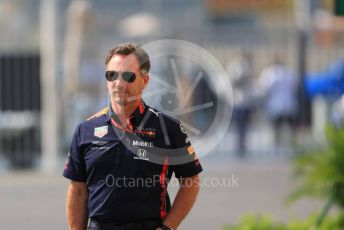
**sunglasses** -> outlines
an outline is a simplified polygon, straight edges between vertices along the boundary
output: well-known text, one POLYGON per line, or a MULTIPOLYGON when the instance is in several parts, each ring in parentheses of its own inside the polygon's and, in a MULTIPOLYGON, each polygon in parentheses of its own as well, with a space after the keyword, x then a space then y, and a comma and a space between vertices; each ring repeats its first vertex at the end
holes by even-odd
POLYGON ((136 78, 136 74, 134 72, 126 71, 122 72, 114 71, 107 71, 105 72, 105 76, 107 80, 108 81, 112 81, 110 82, 117 80, 121 74, 123 80, 129 83, 130 83, 134 82, 136 78))

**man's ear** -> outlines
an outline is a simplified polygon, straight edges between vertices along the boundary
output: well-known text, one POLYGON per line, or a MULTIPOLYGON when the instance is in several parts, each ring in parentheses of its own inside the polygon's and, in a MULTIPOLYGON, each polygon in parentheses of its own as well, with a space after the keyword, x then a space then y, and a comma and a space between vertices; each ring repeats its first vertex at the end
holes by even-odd
POLYGON ((144 80, 143 78, 144 81, 144 85, 143 87, 144 89, 148 86, 149 78, 149 74, 148 73, 143 76, 144 80))

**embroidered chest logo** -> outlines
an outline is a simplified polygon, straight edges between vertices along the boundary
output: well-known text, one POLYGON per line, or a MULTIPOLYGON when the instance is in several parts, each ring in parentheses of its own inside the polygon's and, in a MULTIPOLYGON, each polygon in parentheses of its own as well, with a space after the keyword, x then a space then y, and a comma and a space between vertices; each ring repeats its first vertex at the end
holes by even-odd
POLYGON ((137 146, 146 147, 152 148, 154 147, 153 142, 149 142, 143 141, 133 140, 132 143, 133 146, 137 146))
POLYGON ((101 138, 104 137, 108 132, 108 126, 103 126, 99 127, 96 127, 94 130, 94 136, 99 137, 97 138, 101 138))
POLYGON ((156 130, 152 128, 139 128, 133 131, 138 135, 143 136, 153 137, 153 139, 156 135, 156 130))
POLYGON ((143 149, 138 149, 136 155, 135 157, 134 155, 134 159, 139 160, 144 160, 149 161, 149 158, 147 156, 147 150, 143 149))

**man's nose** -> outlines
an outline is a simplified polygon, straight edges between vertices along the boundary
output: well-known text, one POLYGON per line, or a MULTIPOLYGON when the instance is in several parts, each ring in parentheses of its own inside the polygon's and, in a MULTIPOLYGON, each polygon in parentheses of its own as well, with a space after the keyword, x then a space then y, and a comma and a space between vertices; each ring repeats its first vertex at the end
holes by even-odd
POLYGON ((128 82, 127 82, 124 80, 123 80, 122 76, 119 76, 114 82, 116 86, 117 87, 121 87, 126 88, 128 84, 128 82))

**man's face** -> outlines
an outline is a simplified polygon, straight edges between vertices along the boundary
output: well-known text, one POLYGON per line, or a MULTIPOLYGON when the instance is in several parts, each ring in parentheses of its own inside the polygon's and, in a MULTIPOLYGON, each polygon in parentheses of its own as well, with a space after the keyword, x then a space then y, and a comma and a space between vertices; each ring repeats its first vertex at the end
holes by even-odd
POLYGON ((121 73, 126 71, 135 73, 136 77, 134 81, 129 83, 124 80, 121 74, 116 80, 112 81, 107 81, 107 85, 109 94, 111 98, 111 102, 123 105, 128 105, 126 104, 134 103, 141 99, 143 90, 147 85, 149 78, 148 74, 142 74, 140 71, 140 66, 136 56, 134 55, 114 55, 110 60, 106 67, 106 71, 117 71, 121 73))

